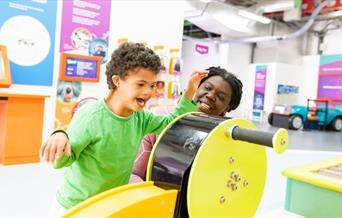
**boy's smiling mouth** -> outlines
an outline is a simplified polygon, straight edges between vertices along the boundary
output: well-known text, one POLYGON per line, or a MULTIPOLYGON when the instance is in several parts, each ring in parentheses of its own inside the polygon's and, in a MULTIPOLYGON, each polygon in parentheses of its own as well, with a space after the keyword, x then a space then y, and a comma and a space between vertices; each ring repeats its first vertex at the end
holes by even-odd
POLYGON ((138 106, 143 107, 145 106, 146 100, 142 98, 136 98, 136 103, 137 101, 138 106))

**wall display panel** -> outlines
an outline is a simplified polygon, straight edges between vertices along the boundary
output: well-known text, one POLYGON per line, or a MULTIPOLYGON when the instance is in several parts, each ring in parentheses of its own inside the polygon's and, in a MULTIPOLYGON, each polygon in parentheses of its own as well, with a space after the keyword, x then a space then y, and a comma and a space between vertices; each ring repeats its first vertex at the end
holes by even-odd
POLYGON ((47 86, 52 85, 53 72, 55 35, 56 23, 56 19, 57 1, 40 1, 28 0, 26 1, 14 0, 8 1, 0 1, 0 6, 1 10, 0 17, 0 43, 6 45, 10 62, 10 66, 12 75, 12 80, 14 84, 38 85, 47 86))
POLYGON ((102 57, 102 63, 106 63, 108 56, 108 45, 109 27, 110 15, 111 1, 71 0, 63 1, 61 38, 60 51, 63 52, 67 51, 71 53, 75 52, 89 55, 102 57))
POLYGON ((8 88, 11 84, 12 80, 11 79, 11 75, 10 71, 8 58, 7 54, 6 47, 2 45, 0 45, 0 88, 8 88))
POLYGON ((342 98, 342 54, 338 54, 334 55, 324 55, 320 56, 319 78, 318 87, 317 97, 320 98, 329 98, 337 100, 341 100, 342 98))
POLYGON ((256 66, 255 77, 254 97, 253 100, 253 109, 263 110, 264 108, 265 93, 266 83, 267 66, 265 65, 259 65, 261 66, 256 66))
POLYGON ((72 54, 63 53, 61 56, 60 73, 60 80, 74 81, 97 82, 99 81, 100 69, 101 61, 101 57, 95 56, 88 56, 72 54))
POLYGON ((329 76, 320 76, 319 81, 319 86, 318 97, 321 98, 341 99, 342 99, 342 73, 341 75, 329 76))

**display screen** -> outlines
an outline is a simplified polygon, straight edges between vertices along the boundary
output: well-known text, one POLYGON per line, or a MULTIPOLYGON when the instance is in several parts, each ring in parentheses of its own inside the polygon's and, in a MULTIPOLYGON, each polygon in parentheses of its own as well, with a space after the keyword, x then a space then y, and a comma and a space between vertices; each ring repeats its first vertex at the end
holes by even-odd
POLYGON ((96 60, 92 60, 80 59, 72 57, 68 57, 66 60, 66 67, 65 76, 69 77, 73 77, 92 78, 96 78, 97 74, 97 62, 96 60))
POLYGON ((88 56, 72 54, 63 53, 61 57, 61 61, 60 78, 61 80, 74 81, 79 81, 98 82, 99 80, 99 74, 101 61, 101 57, 93 56, 88 56))

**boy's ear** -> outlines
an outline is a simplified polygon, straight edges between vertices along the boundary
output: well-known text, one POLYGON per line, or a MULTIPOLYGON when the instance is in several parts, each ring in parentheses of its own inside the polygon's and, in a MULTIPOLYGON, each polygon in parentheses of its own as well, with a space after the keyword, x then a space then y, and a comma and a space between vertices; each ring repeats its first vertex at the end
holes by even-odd
POLYGON ((115 86, 118 87, 119 87, 120 83, 120 77, 117 75, 113 75, 112 78, 112 80, 115 86))

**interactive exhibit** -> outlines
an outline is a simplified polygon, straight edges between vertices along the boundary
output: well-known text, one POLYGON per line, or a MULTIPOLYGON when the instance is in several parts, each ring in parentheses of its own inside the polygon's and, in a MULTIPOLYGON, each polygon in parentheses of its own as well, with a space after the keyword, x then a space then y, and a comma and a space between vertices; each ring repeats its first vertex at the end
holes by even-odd
POLYGON ((342 217, 342 211, 342 156, 339 157, 325 160, 302 166, 290 168, 284 171, 283 174, 288 177, 287 184, 285 208, 288 210, 306 217, 342 217))
POLYGON ((301 128, 310 129, 317 129, 324 130, 328 129, 336 131, 342 131, 342 100, 322 99, 307 99, 307 106, 295 105, 291 105, 279 104, 274 106, 273 111, 269 114, 268 121, 270 125, 297 130, 301 128))
POLYGON ((230 119, 205 115, 201 113, 188 113, 177 118, 164 129, 152 151, 149 161, 147 172, 147 182, 126 185, 106 191, 83 202, 68 211, 63 217, 228 217, 252 217, 255 213, 262 196, 266 178, 267 162, 265 146, 272 147, 279 154, 285 151, 288 145, 288 135, 286 129, 280 129, 275 133, 258 131, 252 123, 243 119, 230 119))

